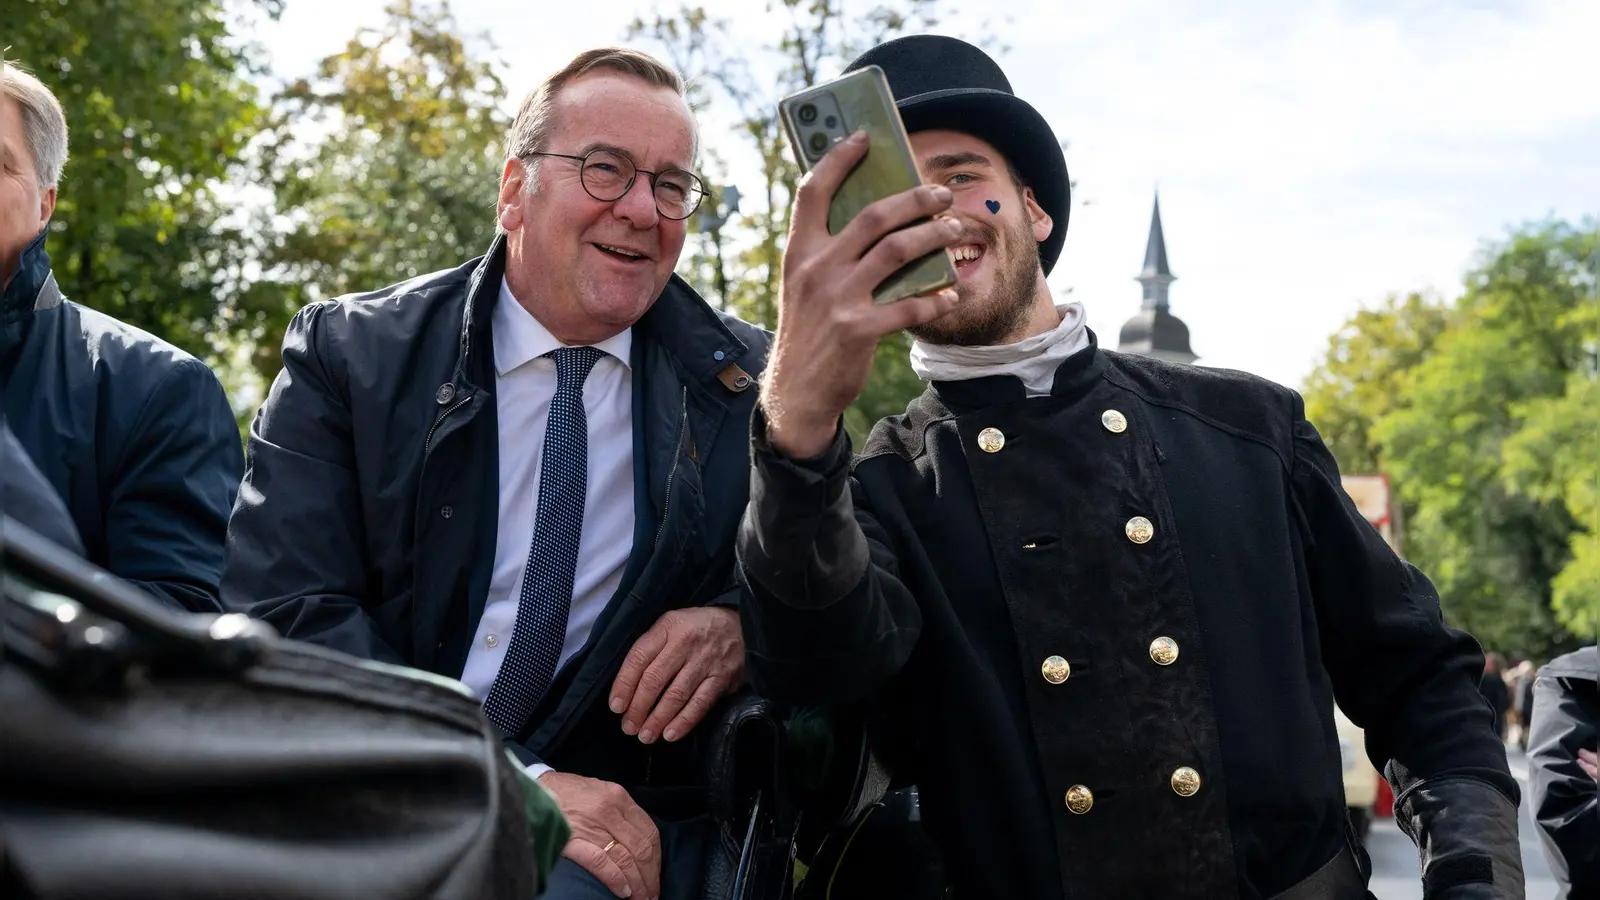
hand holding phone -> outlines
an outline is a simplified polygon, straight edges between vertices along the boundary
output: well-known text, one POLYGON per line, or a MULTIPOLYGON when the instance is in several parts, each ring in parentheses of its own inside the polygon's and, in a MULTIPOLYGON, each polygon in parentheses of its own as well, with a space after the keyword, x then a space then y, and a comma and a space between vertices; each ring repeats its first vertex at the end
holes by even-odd
POLYGON ((952 219, 934 218, 952 205, 952 192, 940 185, 916 186, 868 204, 835 234, 831 214, 842 185, 869 153, 867 135, 860 133, 831 147, 802 181, 797 193, 783 265, 779 325, 767 368, 761 403, 767 419, 769 440, 779 451, 799 459, 818 456, 832 443, 841 414, 859 395, 870 372, 878 341, 886 335, 932 321, 951 311, 959 299, 950 287, 888 303, 877 302, 873 291, 889 277, 933 253, 949 261, 945 249, 962 241, 964 228, 952 219))
MULTIPOLYGON (((877 201, 914 188, 922 183, 907 135, 882 68, 869 65, 833 81, 786 96, 779 102, 779 113, 793 151, 803 171, 809 171, 830 149, 854 132, 865 132, 869 145, 865 156, 848 172, 828 202, 828 232, 838 234, 867 207, 877 201)), ((938 247, 886 275, 873 289, 875 301, 885 303, 932 292, 957 283, 957 273, 950 255, 938 247)))

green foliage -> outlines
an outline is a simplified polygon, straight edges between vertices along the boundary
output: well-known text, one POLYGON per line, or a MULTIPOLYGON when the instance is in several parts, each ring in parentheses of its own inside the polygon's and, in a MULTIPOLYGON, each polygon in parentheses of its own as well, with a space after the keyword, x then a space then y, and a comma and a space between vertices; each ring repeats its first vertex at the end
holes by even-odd
POLYGON ((1450 618, 1492 648, 1546 654, 1594 633, 1597 609, 1594 486, 1600 467, 1593 375, 1584 374, 1585 344, 1600 339, 1596 286, 1600 271, 1600 229, 1547 223, 1522 229, 1486 252, 1461 298, 1449 309, 1412 298, 1359 314, 1332 341, 1328 356, 1307 384, 1307 412, 1326 434, 1345 471, 1384 471, 1391 476, 1403 505, 1406 554, 1436 581, 1450 618))
POLYGON ((229 13, 276 15, 282 4, 274 0, 247 6, 212 0, 8 0, 0 46, 9 46, 7 58, 29 67, 60 99, 68 122, 71 148, 47 245, 59 284, 76 300, 152 332, 203 357, 218 349, 212 337, 218 313, 241 287, 244 277, 243 238, 237 223, 226 223, 227 203, 217 197, 219 184, 238 170, 246 144, 258 128, 262 112, 246 75, 257 67, 253 49, 231 36, 229 13))
POLYGON ((1407 405, 1410 395, 1405 383, 1411 370, 1430 354, 1438 338, 1451 319, 1454 309, 1435 299, 1412 293, 1404 298, 1389 296, 1380 308, 1360 311, 1331 337, 1323 364, 1309 377, 1305 396, 1308 415, 1346 473, 1371 473, 1379 471, 1380 448, 1372 443, 1371 425, 1389 413, 1407 405))
POLYGON ((295 310, 310 301, 354 291, 372 290, 433 271, 456 266, 484 252, 492 240, 502 141, 510 123, 499 108, 506 92, 491 63, 477 55, 457 27, 446 3, 425 4, 402 0, 389 6, 383 28, 360 30, 341 53, 323 59, 314 77, 296 80, 277 96, 263 146, 263 169, 276 197, 277 215, 263 223, 266 238, 259 252, 267 277, 253 287, 238 308, 238 327, 257 338, 252 363, 265 383, 279 368, 276 340, 295 310))

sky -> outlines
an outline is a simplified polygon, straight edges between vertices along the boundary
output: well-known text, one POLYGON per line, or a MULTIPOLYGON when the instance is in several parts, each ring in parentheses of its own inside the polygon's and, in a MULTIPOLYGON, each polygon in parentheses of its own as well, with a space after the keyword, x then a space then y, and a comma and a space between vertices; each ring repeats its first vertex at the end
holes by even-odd
MULTIPOLYGON (((1102 346, 1114 347, 1120 326, 1139 309, 1138 274, 1157 189, 1172 272, 1171 309, 1188 324, 1200 365, 1241 369, 1299 388, 1344 320, 1391 294, 1422 290, 1452 298, 1485 245, 1526 222, 1600 215, 1600 92, 1593 89, 1593 35, 1600 34, 1600 2, 1588 0, 1010 0, 1003 4, 950 3, 937 32, 992 43, 1016 93, 1038 109, 1065 143, 1069 172, 1077 183, 1063 255, 1049 281, 1058 298, 1082 300, 1102 346)), ((645 0, 454 0, 451 6, 466 32, 487 33, 503 63, 510 105, 583 48, 618 42, 633 16, 677 7, 645 0)), ((279 76, 307 74, 363 27, 382 24, 384 0, 287 0, 283 16, 256 33, 279 76)), ((759 0, 701 0, 710 13, 727 18, 736 45, 759 47, 775 36, 773 17, 759 0)), ((760 183, 742 148, 712 121, 703 123, 704 138, 731 158, 731 178, 748 197, 760 183)))

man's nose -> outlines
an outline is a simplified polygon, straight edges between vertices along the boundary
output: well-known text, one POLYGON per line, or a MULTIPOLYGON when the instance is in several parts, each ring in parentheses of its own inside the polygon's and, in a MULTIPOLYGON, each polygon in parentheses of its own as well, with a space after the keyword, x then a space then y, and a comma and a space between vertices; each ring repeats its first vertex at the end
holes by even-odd
POLYGON ((630 223, 633 227, 641 229, 655 227, 659 217, 650 177, 641 171, 636 177, 634 183, 625 194, 614 202, 614 214, 630 223))

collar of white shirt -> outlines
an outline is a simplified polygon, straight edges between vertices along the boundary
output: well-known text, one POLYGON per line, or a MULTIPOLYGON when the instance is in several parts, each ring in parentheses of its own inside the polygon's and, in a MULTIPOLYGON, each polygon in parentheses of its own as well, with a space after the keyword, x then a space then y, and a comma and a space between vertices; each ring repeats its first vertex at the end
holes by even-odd
MULTIPOLYGON (((492 329, 496 374, 502 378, 529 362, 565 345, 550 333, 513 295, 506 280, 502 278, 498 301, 492 314, 492 329)), ((592 346, 619 360, 625 367, 630 366, 631 356, 632 328, 630 328, 592 346)))

